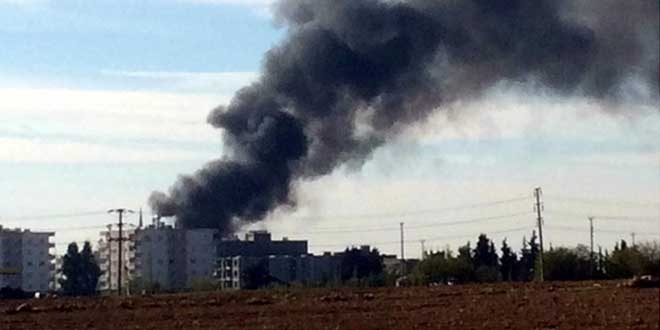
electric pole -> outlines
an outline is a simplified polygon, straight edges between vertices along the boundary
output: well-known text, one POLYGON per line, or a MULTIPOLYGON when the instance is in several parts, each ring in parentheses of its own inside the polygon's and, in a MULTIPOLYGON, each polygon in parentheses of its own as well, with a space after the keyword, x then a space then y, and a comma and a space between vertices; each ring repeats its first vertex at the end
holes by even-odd
POLYGON ((544 280, 543 260, 544 254, 543 234, 542 230, 543 222, 542 213, 543 205, 541 201, 542 191, 541 187, 537 187, 534 191, 536 201, 535 205, 535 209, 537 213, 537 222, 539 233, 539 243, 540 247, 539 252, 540 252, 539 259, 539 278, 542 283, 544 280))
POLYGON ((594 229, 593 222, 594 218, 593 216, 588 218, 590 223, 590 278, 594 279, 593 278, 594 260, 594 229))
POLYGON ((112 224, 108 224, 110 225, 107 225, 108 230, 107 247, 107 252, 108 258, 107 256, 108 265, 107 269, 108 279, 108 291, 112 292, 112 272, 111 274, 112 266, 111 264, 112 260, 112 240, 113 242, 112 235, 112 224))
POLYGON ((631 234, 631 240, 632 246, 634 249, 635 245, 635 238, 636 234, 637 233, 633 232, 631 234))
POLYGON ((121 297, 122 293, 122 284, 123 260, 122 256, 123 250, 123 213, 134 213, 134 211, 128 209, 120 208, 118 209, 112 209, 107 212, 111 214, 114 213, 118 213, 118 239, 117 237, 118 245, 118 293, 121 297))
POLYGON ((404 276, 405 274, 405 264, 404 245, 404 222, 400 222, 400 242, 401 262, 401 275, 404 276))
POLYGON ((425 240, 421 239, 423 240, 420 240, 421 246, 421 250, 422 254, 421 256, 421 260, 424 260, 425 258, 426 253, 425 252, 425 240))

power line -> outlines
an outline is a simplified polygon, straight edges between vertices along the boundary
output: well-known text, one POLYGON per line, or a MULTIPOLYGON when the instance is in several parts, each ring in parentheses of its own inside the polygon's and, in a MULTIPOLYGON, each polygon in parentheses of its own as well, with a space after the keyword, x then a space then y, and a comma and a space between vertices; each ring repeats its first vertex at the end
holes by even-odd
MULTIPOLYGON (((317 217, 293 217, 297 220, 330 220, 353 219, 384 218, 389 218, 416 215, 440 213, 448 211, 468 209, 493 206, 510 203, 518 201, 529 200, 530 196, 520 196, 511 198, 484 202, 458 205, 449 207, 417 210, 411 210, 396 212, 370 213, 347 215, 328 215, 317 217)), ((44 214, 23 216, 5 217, 0 217, 1 221, 32 221, 58 219, 74 218, 98 215, 105 215, 107 211, 80 211, 80 212, 44 214)))
MULTIPOLYGON (((479 217, 453 221, 444 221, 440 222, 434 221, 433 223, 417 225, 405 226, 409 229, 419 229, 458 225, 479 223, 491 220, 511 218, 533 214, 530 212, 520 212, 493 216, 479 217)), ((317 234, 350 233, 358 233, 399 231, 400 227, 382 227, 358 227, 333 230, 306 231, 296 232, 290 232, 289 235, 310 235, 317 234)), ((52 231, 61 232, 96 229, 106 229, 107 227, 103 225, 91 225, 89 226, 59 227, 49 227, 32 229, 32 231, 52 231)), ((546 212, 552 214, 566 214, 572 217, 579 217, 579 215, 559 212, 546 212)), ((568 228, 581 229, 578 227, 569 227, 558 225, 550 225, 551 228, 568 228)), ((627 220, 627 218, 610 217, 603 220, 627 220)), ((132 224, 123 224, 130 227, 136 227, 132 224)), ((596 230, 596 232, 608 232, 605 230, 596 230)), ((613 231, 617 233, 627 233, 624 231, 613 231)))
POLYGON ((510 218, 522 216, 531 214, 531 212, 521 212, 502 215, 491 216, 475 218, 463 220, 430 224, 425 225, 409 226, 408 228, 414 229, 423 228, 429 228, 443 226, 447 226, 465 224, 469 224, 482 222, 499 219, 510 218))
POLYGON ((588 198, 568 196, 550 195, 545 195, 546 199, 568 202, 586 204, 594 204, 601 205, 606 204, 611 205, 615 204, 619 206, 636 207, 655 207, 660 206, 660 202, 636 201, 619 200, 611 199, 602 199, 588 198))
MULTIPOLYGON (((548 225, 547 227, 554 230, 571 231, 576 231, 587 232, 591 229, 571 226, 555 225, 548 225)), ((594 232, 601 233, 619 234, 626 235, 630 234, 630 230, 618 230, 598 229, 594 229, 594 232)), ((641 236, 656 236, 660 237, 660 232, 643 232, 641 233, 636 233, 636 235, 641 236)))
MULTIPOLYGON (((66 232, 83 230, 100 229, 107 229, 107 226, 103 225, 89 225, 91 226, 87 226, 65 227, 53 227, 41 228, 31 229, 31 231, 35 231, 36 232, 40 231, 53 232, 66 232)), ((135 225, 131 224, 124 223, 125 226, 133 227, 137 227, 135 225)))
MULTIPOLYGON (((487 234, 489 235, 497 234, 510 233, 517 232, 525 230, 533 230, 535 226, 525 226, 521 227, 518 227, 514 228, 495 231, 491 231, 487 234)), ((460 235, 456 235, 438 236, 429 238, 427 241, 436 241, 446 239, 450 239, 461 238, 470 237, 474 235, 474 233, 470 234, 460 235)))
MULTIPOLYGON (((407 226, 408 229, 431 228, 436 227, 477 223, 492 220, 510 218, 532 214, 529 211, 527 212, 521 212, 502 215, 490 216, 465 219, 461 220, 440 222, 434 221, 433 223, 407 226)), ((292 232, 291 235, 306 235, 321 234, 344 233, 349 233, 380 232, 399 231, 400 227, 374 227, 352 228, 346 228, 334 230, 305 231, 299 232, 292 232)))
POLYGON ((518 201, 530 200, 531 196, 521 196, 512 198, 492 201, 460 205, 442 208, 437 208, 416 210, 412 210, 396 212, 370 213, 356 214, 332 215, 301 217, 292 217, 296 220, 330 220, 353 219, 384 218, 397 218, 425 214, 432 214, 450 211, 469 209, 481 207, 486 207, 510 203, 518 201))
POLYGON ((658 218, 650 216, 641 216, 633 215, 635 216, 627 215, 593 215, 577 213, 557 211, 546 211, 547 214, 567 217, 571 217, 583 219, 592 216, 598 218, 599 220, 614 221, 628 221, 651 222, 657 222, 658 218))
POLYGON ((0 218, 0 220, 5 221, 30 221, 45 220, 58 219, 73 218, 90 216, 97 215, 101 215, 107 213, 104 211, 88 211, 86 212, 64 213, 45 214, 37 215, 22 216, 14 217, 4 217, 0 218))
MULTIPOLYGON (((436 236, 424 239, 425 242, 429 242, 442 240, 462 238, 471 237, 475 235, 475 232, 469 234, 451 235, 436 236)), ((488 235, 497 234, 517 232, 525 230, 531 230, 534 228, 530 226, 526 226, 520 227, 496 231, 490 231, 488 235)), ((400 244, 401 240, 392 241, 370 242, 357 244, 358 245, 368 245, 372 246, 385 245, 396 245, 400 244)), ((336 244, 310 244, 310 246, 315 247, 326 247, 349 246, 356 246, 356 244, 348 243, 338 243, 336 244)), ((419 238, 414 240, 409 240, 410 245, 416 241, 419 241, 419 238)))

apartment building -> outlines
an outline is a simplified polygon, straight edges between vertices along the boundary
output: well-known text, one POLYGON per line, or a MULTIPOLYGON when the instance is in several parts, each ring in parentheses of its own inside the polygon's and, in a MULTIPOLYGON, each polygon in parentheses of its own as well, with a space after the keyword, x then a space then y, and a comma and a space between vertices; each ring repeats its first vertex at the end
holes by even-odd
MULTIPOLYGON (((151 225, 125 231, 123 245, 123 270, 122 277, 123 287, 128 288, 132 280, 148 286, 156 285, 164 290, 178 290, 189 288, 196 282, 214 280, 213 276, 216 266, 217 230, 211 229, 180 229, 156 221, 151 225)), ((100 266, 104 273, 99 284, 101 290, 117 289, 118 273, 118 232, 114 230, 101 232, 101 238, 99 245, 100 266)))
POLYGON ((0 226, 0 288, 5 287, 20 288, 29 292, 43 292, 55 289, 55 270, 54 243, 50 240, 55 234, 51 232, 33 232, 29 230, 13 229, 6 229, 0 226))
POLYGON ((215 274, 222 289, 232 290, 245 288, 244 272, 249 269, 259 264, 264 267, 273 281, 285 283, 300 282, 317 282, 324 276, 323 271, 331 268, 325 266, 325 260, 322 256, 316 257, 308 254, 308 241, 293 241, 286 238, 278 241, 272 239, 271 234, 265 231, 251 231, 246 234, 244 240, 233 239, 220 241, 217 248, 218 252, 217 268, 215 274))
MULTIPOLYGON (((119 232, 116 228, 100 232, 101 239, 98 242, 98 263, 102 273, 99 279, 99 290, 114 290, 118 289, 120 272, 119 265, 119 232)), ((123 229, 122 238, 122 264, 121 277, 122 287, 126 288, 134 276, 135 268, 135 248, 134 244, 137 230, 133 228, 123 229)))

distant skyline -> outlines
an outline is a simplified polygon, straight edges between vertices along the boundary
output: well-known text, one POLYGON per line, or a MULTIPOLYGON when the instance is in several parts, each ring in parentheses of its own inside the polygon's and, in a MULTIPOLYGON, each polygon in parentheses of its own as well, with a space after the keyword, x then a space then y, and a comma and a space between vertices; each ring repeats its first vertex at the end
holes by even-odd
MULTIPOLYGON (((31 216, 104 211, 115 207, 143 208, 149 217, 146 201, 152 190, 167 190, 178 175, 191 173, 208 161, 222 156, 221 133, 205 124, 208 111, 229 101, 234 92, 258 78, 263 54, 283 37, 286 32, 274 25, 267 8, 272 1, 202 0, 94 1, 0 0, 0 114, 0 171, 0 226, 56 230, 57 252, 62 254, 68 241, 98 240, 98 233, 115 218, 106 214, 33 220, 31 216)), ((398 222, 406 222, 409 256, 418 256, 422 238, 428 248, 454 247, 474 239, 480 232, 491 233, 497 244, 506 237, 516 249, 535 225, 531 193, 538 185, 545 191, 546 244, 563 245, 588 244, 588 221, 583 215, 598 215, 596 243, 608 248, 618 239, 637 233, 637 241, 656 238, 660 228, 660 114, 657 105, 610 104, 579 97, 559 99, 549 92, 512 82, 499 85, 480 98, 439 111, 429 122, 409 130, 376 153, 361 167, 349 166, 313 182, 301 182, 297 188, 298 209, 277 211, 267 220, 252 227, 272 230, 273 236, 309 239, 312 252, 342 249, 346 244, 374 244, 386 253, 398 253, 398 222), (458 210, 445 208, 504 200, 512 201, 458 210), (508 233, 502 231, 528 226, 528 230, 508 233), (629 216, 628 222, 605 217, 629 216), (622 115, 616 107, 634 108, 622 115), (508 216, 479 222, 476 218, 508 216), (461 222, 465 224, 441 226, 443 222, 461 222)), ((136 215, 127 221, 137 224, 136 215)))

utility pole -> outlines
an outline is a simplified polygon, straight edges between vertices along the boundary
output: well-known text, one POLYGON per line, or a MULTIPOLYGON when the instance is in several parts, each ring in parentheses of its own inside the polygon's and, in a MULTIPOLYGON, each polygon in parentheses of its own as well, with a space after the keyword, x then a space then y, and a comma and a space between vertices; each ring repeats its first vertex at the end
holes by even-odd
POLYGON ((543 205, 541 201, 542 191, 541 187, 537 187, 534 191, 536 201, 535 205, 535 209, 537 213, 537 222, 539 233, 540 254, 539 259, 539 278, 542 283, 544 280, 543 260, 544 254, 543 234, 542 230, 543 222, 542 213, 543 205))
POLYGON ((633 232, 631 234, 631 240, 632 246, 634 249, 635 245, 635 238, 636 234, 637 233, 633 232))
POLYGON ((134 213, 134 211, 128 209, 120 208, 118 209, 112 209, 107 212, 110 213, 117 213, 118 215, 118 275, 118 293, 121 297, 122 293, 122 284, 123 260, 122 256, 123 250, 123 217, 124 213, 134 213))
POLYGON ((599 245, 598 248, 598 253, 597 268, 599 272, 599 277, 601 273, 602 274, 603 265, 603 261, 602 256, 603 258, 602 250, 602 246, 599 245))
POLYGON ((107 225, 108 230, 107 247, 107 252, 108 258, 107 256, 108 264, 107 270, 108 278, 108 291, 112 292, 112 272, 111 274, 112 266, 112 240, 113 242, 112 235, 112 224, 108 224, 110 225, 107 225))
POLYGON ((590 223, 590 278, 594 279, 593 278, 594 260, 594 228, 593 223, 594 217, 592 216, 588 218, 590 223))
POLYGON ((404 249, 404 222, 400 222, 400 242, 401 262, 401 273, 402 277, 406 273, 404 249))
POLYGON ((421 252, 422 252, 421 256, 421 260, 424 260, 425 258, 426 253, 425 252, 425 240, 421 239, 423 240, 420 240, 421 246, 421 252))

